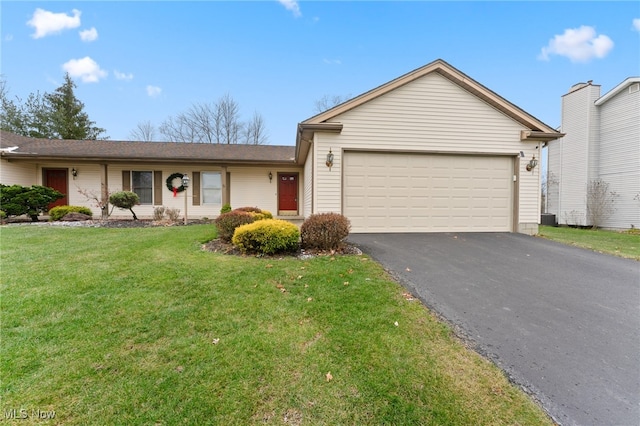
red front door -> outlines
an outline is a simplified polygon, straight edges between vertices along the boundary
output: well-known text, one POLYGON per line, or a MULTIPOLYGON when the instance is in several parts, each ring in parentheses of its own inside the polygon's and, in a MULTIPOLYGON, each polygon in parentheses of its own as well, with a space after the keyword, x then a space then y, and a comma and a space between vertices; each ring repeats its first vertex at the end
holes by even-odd
POLYGON ((298 174, 290 174, 278 173, 278 180, 279 183, 278 188, 279 199, 278 208, 279 211, 290 211, 297 212, 298 208, 298 174))
POLYGON ((52 188, 60 192, 66 196, 50 204, 48 207, 50 209, 56 206, 68 205, 68 199, 67 195, 68 191, 68 169, 45 169, 43 173, 44 175, 44 186, 52 188))

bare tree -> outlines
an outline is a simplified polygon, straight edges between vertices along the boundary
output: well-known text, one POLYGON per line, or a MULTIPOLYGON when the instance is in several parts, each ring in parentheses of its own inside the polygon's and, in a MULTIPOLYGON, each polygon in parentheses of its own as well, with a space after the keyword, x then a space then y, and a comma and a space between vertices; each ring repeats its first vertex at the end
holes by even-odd
POLYGON ((156 128, 149 120, 138 123, 136 127, 131 131, 130 136, 130 140, 135 141, 140 141, 151 142, 156 140, 156 128))
POLYGON ((160 133, 168 140, 178 142, 212 143, 225 144, 252 143, 266 143, 267 136, 264 121, 260 115, 255 113, 251 121, 245 124, 240 119, 240 109, 238 103, 227 93, 215 103, 195 103, 186 111, 166 119, 159 128, 160 133))
POLYGON ((219 101, 216 106, 220 116, 221 138, 218 142, 224 144, 237 144, 239 136, 243 126, 239 119, 239 105, 231 97, 227 92, 219 101))
POLYGON ((244 127, 244 143, 252 145, 259 145, 266 144, 268 140, 268 135, 267 135, 265 122, 262 116, 258 112, 254 112, 252 118, 244 127))
POLYGON ((596 229, 608 218, 615 212, 614 204, 618 194, 609 190, 609 184, 605 181, 601 179, 596 179, 588 182, 587 187, 587 198, 586 202, 587 206, 587 215, 591 222, 592 228, 596 229))
POLYGON ((315 101, 315 112, 320 113, 326 111, 350 99, 352 94, 347 94, 346 96, 336 95, 325 95, 321 98, 315 101))

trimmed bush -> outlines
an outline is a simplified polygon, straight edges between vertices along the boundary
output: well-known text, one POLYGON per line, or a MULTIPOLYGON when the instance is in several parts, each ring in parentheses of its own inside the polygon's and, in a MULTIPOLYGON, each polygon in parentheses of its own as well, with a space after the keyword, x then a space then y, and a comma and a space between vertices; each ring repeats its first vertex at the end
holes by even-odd
POLYGON ((112 194, 109 198, 109 202, 113 205, 121 209, 128 210, 132 213, 134 221, 138 219, 134 211, 132 210, 133 206, 138 205, 140 202, 139 196, 135 193, 130 191, 121 191, 112 194))
POLYGON ((242 225, 252 223, 258 220, 271 219, 273 218, 272 214, 268 211, 260 209, 256 207, 241 207, 220 215, 215 221, 218 231, 218 237, 224 241, 230 242, 237 227, 242 225))
POLYGON ((231 205, 228 203, 226 203, 226 204, 222 206, 220 213, 222 214, 227 213, 231 211, 232 211, 231 205))
POLYGON ((350 221, 343 215, 336 213, 321 213, 312 215, 305 220, 301 227, 301 244, 302 248, 310 249, 329 250, 337 250, 349 234, 351 228, 350 221))
POLYGON ((300 233, 297 226, 287 221, 275 219, 266 219, 257 221, 253 223, 241 226, 236 229, 232 239, 233 244, 244 253, 248 253, 271 254, 294 251, 298 248, 300 233))
POLYGON ((3 210, 0 210, 0 220, 2 220, 6 219, 7 215, 3 210))
POLYGON ((29 216, 32 221, 38 221, 38 215, 47 211, 49 205, 65 195, 51 188, 37 185, 29 187, 25 187, 18 185, 11 186, 0 184, 0 205, 7 216, 19 216, 25 214, 29 216))
POLYGON ((262 210, 256 207, 240 207, 240 208, 233 209, 236 211, 251 212, 260 213, 262 212, 262 210))
POLYGON ((69 213, 74 212, 85 214, 89 216, 93 215, 92 209, 82 206, 76 206, 66 205, 64 206, 57 206, 49 210, 48 214, 49 214, 51 221, 58 221, 62 219, 65 215, 69 213))
POLYGON ((247 224, 253 223, 256 219, 250 213, 242 211, 235 210, 230 212, 222 214, 215 219, 215 224, 218 231, 218 237, 224 241, 230 242, 237 227, 247 224))

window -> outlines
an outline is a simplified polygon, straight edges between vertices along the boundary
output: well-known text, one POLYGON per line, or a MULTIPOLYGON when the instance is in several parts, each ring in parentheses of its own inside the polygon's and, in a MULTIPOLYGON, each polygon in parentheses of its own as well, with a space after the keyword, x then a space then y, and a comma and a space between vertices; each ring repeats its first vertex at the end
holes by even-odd
POLYGON ((202 172, 202 188, 203 204, 221 204, 222 202, 221 198, 222 194, 221 173, 219 172, 202 172))
POLYGON ((141 204, 153 204, 153 172, 149 171, 132 171, 132 191, 138 195, 140 199, 141 204))

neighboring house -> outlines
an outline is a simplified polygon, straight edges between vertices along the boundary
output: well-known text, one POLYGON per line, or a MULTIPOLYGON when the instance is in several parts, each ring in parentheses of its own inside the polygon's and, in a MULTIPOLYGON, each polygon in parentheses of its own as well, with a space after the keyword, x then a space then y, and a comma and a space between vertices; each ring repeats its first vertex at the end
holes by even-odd
POLYGON ((222 205, 228 202, 234 207, 255 206, 272 211, 276 216, 301 219, 315 213, 340 212, 351 220, 353 232, 475 232, 496 231, 537 233, 540 214, 540 167, 527 169, 527 165, 540 157, 541 147, 561 134, 443 61, 437 60, 300 123, 295 146, 262 146, 132 142, 39 140, 2 133, 0 182, 7 184, 55 184, 56 180, 67 195, 69 204, 89 204, 77 189, 89 190, 101 194, 129 188, 143 195, 143 205, 136 209, 140 216, 151 216, 154 205, 183 208, 184 193, 174 194, 166 188, 166 179, 173 173, 188 173, 193 184, 187 189, 189 217, 216 217, 222 205))
POLYGON ((600 223, 603 228, 626 229, 640 226, 640 77, 628 78, 604 95, 600 96, 600 86, 591 82, 575 84, 562 98, 562 119, 561 132, 567 135, 548 144, 547 213, 555 214, 558 224, 590 226, 594 223, 587 210, 587 187, 589 182, 601 180, 607 183, 610 191, 615 193, 613 213, 600 223))

